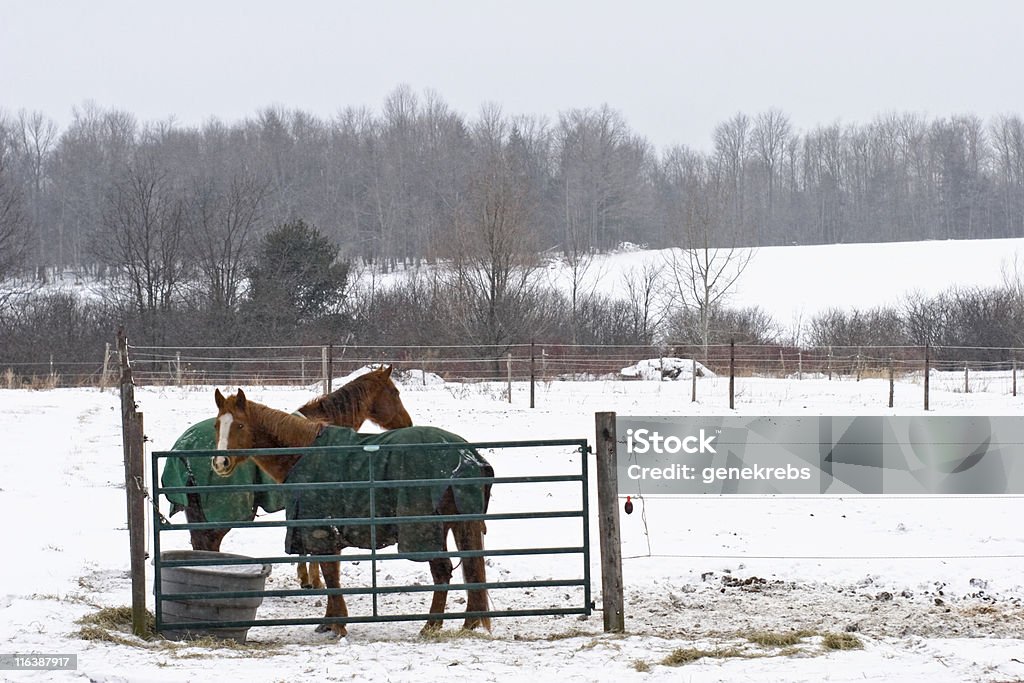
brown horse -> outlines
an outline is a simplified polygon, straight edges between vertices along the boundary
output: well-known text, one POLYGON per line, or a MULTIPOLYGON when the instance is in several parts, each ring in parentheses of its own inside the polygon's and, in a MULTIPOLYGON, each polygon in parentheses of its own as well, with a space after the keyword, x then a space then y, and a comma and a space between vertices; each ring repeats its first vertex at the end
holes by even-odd
MULTIPOLYGON (((299 408, 298 412, 314 422, 358 429, 367 419, 387 430, 412 426, 412 421, 400 398, 400 392, 391 379, 393 366, 382 366, 356 378, 330 393, 311 400, 299 408)), ((219 551, 222 540, 230 529, 191 530, 192 547, 197 550, 219 551)), ((299 584, 306 588, 323 588, 318 563, 297 563, 299 584)), ((206 518, 202 511, 197 495, 190 494, 186 515, 189 522, 205 522, 206 518)), ((271 448, 283 446, 268 434, 260 434, 253 447, 271 448)))
POLYGON ((296 411, 307 418, 338 426, 349 427, 356 430, 368 419, 384 429, 392 429, 412 426, 412 421, 400 399, 400 392, 391 379, 393 366, 383 366, 360 376, 334 391, 309 401, 296 411))
MULTIPOLYGON (((251 448, 269 440, 285 446, 308 447, 326 430, 335 429, 248 400, 240 388, 237 393, 225 398, 217 389, 215 396, 218 412, 216 425, 219 449, 251 448)), ((451 530, 459 550, 482 550, 485 525, 482 520, 440 522, 441 529, 441 550, 447 550, 447 535, 451 530)), ((430 615, 444 614, 446 607, 448 588, 453 570, 451 559, 445 557, 428 560, 436 588, 430 607, 430 615)), ((280 456, 256 458, 257 465, 275 481, 284 482, 303 456, 283 452, 280 456)), ((411 427, 388 434, 399 435, 409 431, 410 443, 465 442, 460 437, 431 427, 411 427), (443 439, 430 436, 435 433, 444 434, 443 439)), ((466 583, 486 583, 485 558, 476 556, 462 558, 463 574, 466 583)), ((245 460, 246 456, 217 455, 212 458, 212 468, 220 476, 230 476, 237 465, 245 460)), ((444 515, 460 514, 453 487, 448 486, 433 513, 444 515)), ((483 589, 467 590, 467 612, 487 611, 488 593, 483 589)), ((348 613, 343 594, 328 596, 325 618, 347 617, 348 613)), ((340 588, 340 568, 337 562, 321 564, 328 588, 340 588)), ((463 625, 467 630, 481 625, 490 631, 490 618, 467 615, 463 625)), ((442 619, 431 617, 423 628, 424 633, 441 629, 442 619)), ((332 623, 329 627, 337 636, 343 637, 348 633, 344 623, 332 623)), ((489 485, 481 487, 482 510, 486 510, 490 489, 489 485)), ((335 554, 352 543, 339 539, 331 541, 335 554)), ((479 458, 480 469, 486 476, 494 472, 486 462, 479 458)))
MULTIPOLYGON (((401 400, 399 391, 391 379, 393 366, 385 366, 364 374, 332 392, 311 400, 296 411, 308 419, 336 426, 347 427, 358 430, 366 419, 387 430, 412 426, 412 421, 401 400)), ((297 566, 297 574, 301 587, 324 588, 320 579, 321 571, 319 563, 310 563, 308 569, 306 563, 300 562, 297 566)), ((283 444, 275 444, 266 447, 278 447, 283 444)))

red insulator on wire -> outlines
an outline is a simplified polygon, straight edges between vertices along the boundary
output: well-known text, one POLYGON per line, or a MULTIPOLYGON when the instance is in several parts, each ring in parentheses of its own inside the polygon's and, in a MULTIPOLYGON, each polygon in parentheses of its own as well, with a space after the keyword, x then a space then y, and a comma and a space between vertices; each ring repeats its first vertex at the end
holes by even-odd
POLYGON ((633 513, 634 506, 631 500, 631 496, 627 496, 627 499, 624 506, 624 510, 627 515, 633 513))

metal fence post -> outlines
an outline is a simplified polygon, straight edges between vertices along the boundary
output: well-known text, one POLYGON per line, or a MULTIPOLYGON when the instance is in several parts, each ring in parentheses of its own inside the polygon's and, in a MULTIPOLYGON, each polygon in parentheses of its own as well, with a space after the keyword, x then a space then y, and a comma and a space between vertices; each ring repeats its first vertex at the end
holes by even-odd
POLYGON ((729 408, 734 410, 735 396, 734 386, 735 384, 735 351, 734 340, 730 338, 730 350, 729 373, 729 408))
POLYGON ((893 361, 891 357, 889 360, 888 377, 889 375, 889 390, 888 407, 891 408, 894 406, 894 374, 893 361))
POLYGON ((925 348, 924 371, 924 381, 923 385, 924 389, 924 410, 929 411, 929 392, 930 370, 930 344, 926 344, 925 348))
POLYGON ((531 340, 530 351, 530 407, 531 409, 535 408, 535 342, 531 340))

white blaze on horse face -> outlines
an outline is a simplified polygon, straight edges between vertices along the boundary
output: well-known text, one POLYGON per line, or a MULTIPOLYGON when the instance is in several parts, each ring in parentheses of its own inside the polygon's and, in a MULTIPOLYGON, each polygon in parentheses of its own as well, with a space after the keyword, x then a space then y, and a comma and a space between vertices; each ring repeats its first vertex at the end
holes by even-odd
POLYGON ((217 450, 228 450, 228 438, 230 433, 230 429, 233 421, 233 417, 230 413, 226 413, 220 416, 219 429, 217 436, 217 450))

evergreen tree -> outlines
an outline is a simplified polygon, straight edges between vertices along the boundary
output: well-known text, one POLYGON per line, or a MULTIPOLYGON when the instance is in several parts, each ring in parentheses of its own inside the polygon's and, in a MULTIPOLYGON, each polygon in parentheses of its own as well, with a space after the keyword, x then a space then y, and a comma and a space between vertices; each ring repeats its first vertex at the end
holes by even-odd
POLYGON ((249 312, 273 340, 292 333, 296 328, 322 319, 339 311, 345 297, 349 272, 349 263, 337 260, 339 249, 316 229, 300 220, 281 225, 265 235, 258 246, 249 270, 249 312))

